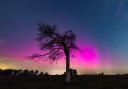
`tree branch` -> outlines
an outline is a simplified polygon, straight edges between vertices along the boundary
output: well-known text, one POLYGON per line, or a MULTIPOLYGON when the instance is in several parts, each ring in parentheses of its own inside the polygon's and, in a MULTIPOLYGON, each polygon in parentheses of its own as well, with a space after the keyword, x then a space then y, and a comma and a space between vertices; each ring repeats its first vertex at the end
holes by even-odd
POLYGON ((51 54, 55 53, 61 49, 62 48, 55 48, 49 52, 42 55, 40 54, 35 54, 29 57, 32 59, 39 58, 41 59, 43 57, 44 57, 48 55, 52 55, 51 54))

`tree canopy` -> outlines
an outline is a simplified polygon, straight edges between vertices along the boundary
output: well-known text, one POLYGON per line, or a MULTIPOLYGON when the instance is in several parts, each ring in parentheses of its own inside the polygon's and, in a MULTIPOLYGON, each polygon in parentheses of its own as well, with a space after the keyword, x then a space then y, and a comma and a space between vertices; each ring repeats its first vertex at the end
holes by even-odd
POLYGON ((67 48, 71 50, 76 49, 76 50, 80 49, 76 46, 75 41, 76 43, 76 35, 73 31, 69 30, 63 33, 59 33, 57 30, 57 26, 55 25, 50 25, 45 23, 42 23, 38 24, 38 30, 37 28, 38 33, 38 37, 36 39, 39 43, 39 45, 40 49, 47 52, 48 53, 40 54, 36 54, 32 55, 32 58, 40 58, 45 57, 50 60, 53 61, 57 60, 65 54, 66 53, 63 53, 67 51, 63 51, 67 48))

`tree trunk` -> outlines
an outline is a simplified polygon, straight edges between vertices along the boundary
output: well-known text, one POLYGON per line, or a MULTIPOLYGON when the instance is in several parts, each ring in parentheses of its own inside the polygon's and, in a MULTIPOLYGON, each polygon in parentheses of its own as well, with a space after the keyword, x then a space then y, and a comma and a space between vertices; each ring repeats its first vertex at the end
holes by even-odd
POLYGON ((70 52, 68 47, 66 47, 65 50, 66 62, 66 82, 69 83, 70 83, 70 52))

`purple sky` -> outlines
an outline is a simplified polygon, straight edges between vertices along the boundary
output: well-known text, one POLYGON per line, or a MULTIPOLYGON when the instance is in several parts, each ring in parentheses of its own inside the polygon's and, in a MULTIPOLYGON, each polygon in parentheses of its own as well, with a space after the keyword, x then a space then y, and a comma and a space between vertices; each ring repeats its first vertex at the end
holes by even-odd
POLYGON ((41 60, 36 62, 25 58, 27 56, 40 51, 38 47, 38 43, 35 39, 37 36, 37 24, 40 22, 46 22, 53 25, 57 25, 60 32, 67 31, 69 29, 73 30, 77 35, 77 43, 79 47, 84 52, 77 52, 75 57, 71 57, 71 67, 77 69, 79 74, 88 73, 95 73, 104 72, 109 74, 118 73, 128 73, 127 69, 128 67, 128 54, 127 56, 128 50, 128 35, 127 37, 128 31, 128 0, 97 0, 99 1, 93 0, 55 0, 54 1, 48 0, 0 0, 0 13, 1 11, 0 18, 0 68, 5 69, 5 68, 28 69, 38 69, 42 71, 46 71, 52 74, 62 74, 65 70, 65 59, 63 58, 51 65, 50 62, 41 60))

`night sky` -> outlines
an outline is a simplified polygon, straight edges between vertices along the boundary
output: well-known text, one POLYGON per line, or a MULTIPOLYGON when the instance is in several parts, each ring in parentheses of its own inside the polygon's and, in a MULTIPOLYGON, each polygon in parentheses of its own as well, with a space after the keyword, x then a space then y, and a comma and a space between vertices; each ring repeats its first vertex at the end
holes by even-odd
POLYGON ((40 22, 45 22, 53 25, 57 25, 60 32, 62 32, 72 29, 77 35, 77 44, 82 51, 75 53, 76 55, 71 57, 71 67, 77 69, 78 73, 81 74, 96 73, 103 72, 107 74, 128 73, 128 15, 128 0, 0 0, 0 68, 4 69, 8 68, 21 69, 32 69, 36 70, 37 69, 41 71, 48 72, 51 74, 62 74, 65 70, 65 59, 63 58, 56 62, 52 64, 48 61, 38 60, 40 61, 31 60, 26 57, 34 53, 40 52, 38 45, 38 43, 35 39, 37 36, 37 24, 40 22))

